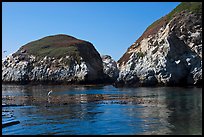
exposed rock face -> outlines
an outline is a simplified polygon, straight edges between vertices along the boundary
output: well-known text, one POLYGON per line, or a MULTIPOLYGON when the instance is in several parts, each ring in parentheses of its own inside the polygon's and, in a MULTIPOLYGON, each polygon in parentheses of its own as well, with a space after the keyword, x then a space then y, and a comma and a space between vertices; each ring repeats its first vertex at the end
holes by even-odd
POLYGON ((103 63, 101 58, 99 54, 91 43, 81 40, 75 38, 70 36, 64 35, 56 35, 54 36, 50 36, 27 44, 23 46, 15 53, 9 56, 4 60, 2 62, 2 81, 5 82, 28 83, 29 82, 33 83, 37 82, 42 83, 42 82, 49 83, 93 83, 102 82, 104 78, 103 67, 103 63))
POLYGON ((169 21, 167 16, 163 17, 155 23, 153 27, 147 29, 141 37, 134 43, 131 46, 123 56, 118 62, 119 67, 120 71, 119 76, 115 85, 118 86, 143 86, 166 85, 174 86, 179 85, 192 85, 201 84, 202 78, 202 12, 191 12, 187 10, 183 10, 183 11, 175 13, 173 17, 169 21))
POLYGON ((103 55, 101 56, 103 63, 103 70, 106 75, 107 75, 107 79, 108 79, 113 82, 117 80, 116 79, 118 78, 119 73, 119 69, 118 69, 116 61, 111 58, 111 56, 107 55, 103 55))

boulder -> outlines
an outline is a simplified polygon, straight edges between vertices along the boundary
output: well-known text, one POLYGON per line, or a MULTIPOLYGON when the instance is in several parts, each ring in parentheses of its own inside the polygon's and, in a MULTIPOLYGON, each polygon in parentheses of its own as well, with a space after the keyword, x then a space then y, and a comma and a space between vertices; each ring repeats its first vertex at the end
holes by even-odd
POLYGON ((106 75, 108 80, 113 82, 117 80, 115 79, 117 79, 119 74, 119 70, 117 66, 117 64, 115 60, 110 57, 112 56, 106 55, 101 55, 101 56, 103 63, 103 71, 106 75))

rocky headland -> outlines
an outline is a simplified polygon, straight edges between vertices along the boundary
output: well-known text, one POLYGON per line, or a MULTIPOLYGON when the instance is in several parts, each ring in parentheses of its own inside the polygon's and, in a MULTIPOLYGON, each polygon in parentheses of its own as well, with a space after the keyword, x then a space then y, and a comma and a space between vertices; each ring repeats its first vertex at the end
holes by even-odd
POLYGON ((125 54, 122 56, 118 62, 118 66, 120 71, 119 76, 115 84, 117 86, 157 86, 155 85, 166 86, 201 85, 202 77, 202 3, 196 2, 184 2, 179 5, 171 12, 167 15, 161 18, 148 27, 141 37, 129 47, 125 54))
POLYGON ((2 62, 2 79, 3 83, 18 83, 22 84, 33 83, 42 83, 49 84, 47 83, 56 84, 90 84, 105 83, 109 77, 103 71, 103 63, 100 55, 91 43, 86 41, 80 40, 68 35, 55 35, 53 36, 49 36, 29 43, 23 46, 15 53, 9 56, 4 60, 2 62))

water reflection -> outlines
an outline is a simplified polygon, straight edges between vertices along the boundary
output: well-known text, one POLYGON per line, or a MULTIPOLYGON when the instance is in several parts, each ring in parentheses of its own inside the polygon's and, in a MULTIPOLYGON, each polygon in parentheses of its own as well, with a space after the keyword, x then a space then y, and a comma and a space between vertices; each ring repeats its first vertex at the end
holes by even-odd
POLYGON ((71 86, 26 86, 2 85, 2 96, 27 96, 24 101, 31 104, 32 97, 44 98, 45 102, 52 103, 53 99, 62 99, 68 96, 72 103, 65 105, 49 105, 51 106, 32 104, 35 106, 29 107, 8 107, 2 108, 2 117, 4 121, 9 119, 5 116, 7 112, 12 113, 15 117, 21 121, 21 124, 12 127, 5 128, 2 130, 2 134, 202 134, 202 88, 170 88, 166 87, 152 88, 125 88, 117 89, 111 86, 98 87, 89 87, 83 86, 79 87, 71 86), (116 101, 123 98, 128 102, 124 104, 116 103, 110 103, 113 102, 112 97, 116 101), (47 91, 51 89, 56 93, 50 97, 47 97, 47 91), (98 103, 102 100, 93 101, 93 98, 107 99, 105 103, 98 103), (141 104, 134 100, 140 98, 144 100, 141 104), (95 95, 91 93, 96 92, 95 95))
POLYGON ((172 124, 173 126, 171 129, 173 133, 178 134, 202 134, 202 92, 198 92, 195 87, 194 89, 185 89, 188 91, 185 93, 182 92, 184 91, 175 92, 175 94, 174 95, 169 92, 165 92, 168 94, 166 95, 169 99, 168 102, 166 102, 168 110, 172 110, 172 112, 168 118, 168 122, 172 124))
MULTIPOLYGON (((152 103, 147 101, 142 104, 140 104, 138 105, 145 107, 139 110, 140 114, 140 118, 144 120, 144 125, 145 131, 141 134, 169 134, 172 132, 171 131, 170 127, 174 126, 170 124, 168 120, 169 117, 172 112, 172 111, 168 109, 166 101, 167 100, 166 93, 157 88, 140 88, 136 89, 122 89, 120 90, 126 91, 131 95, 137 96, 138 97, 142 97, 148 100, 154 100, 154 102, 152 103)), ((136 108, 130 108, 129 110, 128 108, 126 114, 133 118, 139 117, 138 116, 138 109, 136 108)))

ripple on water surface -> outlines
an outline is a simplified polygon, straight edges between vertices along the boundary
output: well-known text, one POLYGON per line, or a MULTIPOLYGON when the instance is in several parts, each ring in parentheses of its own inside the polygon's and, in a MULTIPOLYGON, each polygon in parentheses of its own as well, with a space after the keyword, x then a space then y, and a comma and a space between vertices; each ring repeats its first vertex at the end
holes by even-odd
POLYGON ((28 86, 6 85, 2 85, 2 96, 25 96, 47 98, 47 92, 51 89, 55 92, 52 97, 63 96, 71 96, 78 97, 81 95, 89 101, 81 102, 72 102, 65 105, 51 105, 48 107, 42 104, 41 105, 35 104, 28 106, 24 106, 2 107, 2 123, 14 120, 19 120, 20 124, 2 128, 2 135, 21 135, 25 134, 36 135, 41 134, 45 135, 58 134, 56 135, 74 134, 78 135, 83 134, 103 134, 108 135, 121 134, 202 134, 202 88, 172 88, 168 87, 152 88, 115 88, 111 86, 90 87, 50 86, 28 86), (92 100, 91 97, 99 97, 95 95, 100 95, 100 100, 92 100), (138 98, 143 100, 140 103, 136 102, 138 98))

